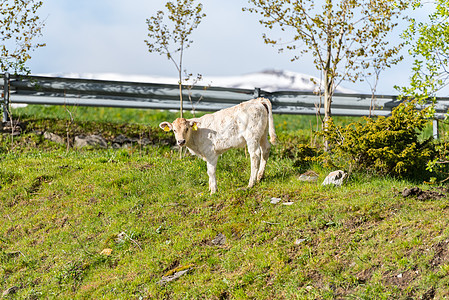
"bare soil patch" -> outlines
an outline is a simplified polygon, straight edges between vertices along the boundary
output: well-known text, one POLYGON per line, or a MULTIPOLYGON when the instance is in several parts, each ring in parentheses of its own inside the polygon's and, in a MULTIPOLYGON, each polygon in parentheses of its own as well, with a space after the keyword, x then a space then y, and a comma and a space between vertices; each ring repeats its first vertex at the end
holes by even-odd
POLYGON ((419 201, 438 200, 447 197, 448 192, 447 189, 431 190, 423 190, 417 187, 412 187, 414 188, 405 188, 402 192, 402 196, 405 197, 416 197, 419 201))

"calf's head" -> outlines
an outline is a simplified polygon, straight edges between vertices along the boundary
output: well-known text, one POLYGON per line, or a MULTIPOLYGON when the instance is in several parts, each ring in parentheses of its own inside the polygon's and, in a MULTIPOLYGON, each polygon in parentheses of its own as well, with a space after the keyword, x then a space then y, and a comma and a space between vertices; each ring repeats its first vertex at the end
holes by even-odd
POLYGON ((192 131, 196 131, 197 129, 197 123, 194 121, 187 120, 183 118, 177 118, 173 123, 165 122, 160 123, 159 127, 165 131, 169 132, 167 131, 173 130, 178 145, 182 147, 186 145, 190 138, 192 131))

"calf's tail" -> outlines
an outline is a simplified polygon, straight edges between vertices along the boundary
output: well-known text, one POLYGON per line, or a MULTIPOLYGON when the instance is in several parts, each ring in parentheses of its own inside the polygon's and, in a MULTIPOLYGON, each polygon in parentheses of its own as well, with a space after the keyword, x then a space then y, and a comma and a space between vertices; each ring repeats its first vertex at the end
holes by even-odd
POLYGON ((270 143, 274 145, 276 144, 277 136, 276 136, 274 124, 272 110, 272 106, 270 100, 265 98, 259 98, 262 104, 267 108, 268 114, 268 122, 270 139, 270 143))

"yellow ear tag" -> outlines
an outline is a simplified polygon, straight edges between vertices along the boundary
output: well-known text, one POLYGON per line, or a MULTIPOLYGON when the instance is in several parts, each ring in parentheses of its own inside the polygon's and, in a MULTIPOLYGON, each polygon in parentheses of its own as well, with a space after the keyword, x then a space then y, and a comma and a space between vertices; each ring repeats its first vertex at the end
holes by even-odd
POLYGON ((195 122, 192 127, 192 128, 194 131, 198 130, 197 124, 195 122))
POLYGON ((170 130, 169 126, 166 125, 163 130, 167 132, 171 131, 170 130))

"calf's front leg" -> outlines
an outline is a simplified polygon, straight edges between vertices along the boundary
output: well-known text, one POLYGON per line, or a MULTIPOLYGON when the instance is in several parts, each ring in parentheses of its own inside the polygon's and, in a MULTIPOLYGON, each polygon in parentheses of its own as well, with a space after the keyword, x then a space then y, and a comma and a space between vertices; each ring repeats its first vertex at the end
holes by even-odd
POLYGON ((207 161, 207 173, 209 177, 209 189, 211 194, 212 194, 218 191, 216 180, 216 167, 218 158, 214 158, 212 159, 207 161))

